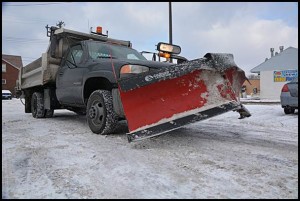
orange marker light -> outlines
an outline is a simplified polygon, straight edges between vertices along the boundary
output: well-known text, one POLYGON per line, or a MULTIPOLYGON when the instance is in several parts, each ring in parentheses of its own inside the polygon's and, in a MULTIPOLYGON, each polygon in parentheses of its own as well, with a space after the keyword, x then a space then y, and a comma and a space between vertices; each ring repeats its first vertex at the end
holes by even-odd
POLYGON ((171 55, 167 53, 160 52, 159 55, 160 57, 169 58, 170 58, 171 55))
POLYGON ((102 35, 102 27, 100 26, 99 25, 96 29, 96 33, 101 33, 102 35))
POLYGON ((130 73, 131 73, 131 67, 128 65, 126 65, 122 67, 121 70, 121 74, 130 73))

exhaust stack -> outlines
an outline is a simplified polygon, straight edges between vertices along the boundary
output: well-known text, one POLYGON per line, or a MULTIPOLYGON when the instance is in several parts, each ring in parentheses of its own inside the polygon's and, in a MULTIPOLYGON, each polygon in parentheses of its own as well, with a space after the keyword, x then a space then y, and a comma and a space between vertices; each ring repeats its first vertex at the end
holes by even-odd
POLYGON ((271 57, 275 56, 274 55, 274 48, 270 48, 271 53, 271 57))
POLYGON ((280 53, 283 52, 284 46, 279 46, 280 53))

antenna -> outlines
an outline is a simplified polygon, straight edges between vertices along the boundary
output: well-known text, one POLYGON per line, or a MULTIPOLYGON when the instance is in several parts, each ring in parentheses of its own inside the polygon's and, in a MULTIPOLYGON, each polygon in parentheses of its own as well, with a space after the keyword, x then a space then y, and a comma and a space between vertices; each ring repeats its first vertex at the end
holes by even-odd
POLYGON ((55 25, 58 26, 60 28, 61 28, 63 24, 65 27, 65 23, 62 21, 60 21, 55 25))

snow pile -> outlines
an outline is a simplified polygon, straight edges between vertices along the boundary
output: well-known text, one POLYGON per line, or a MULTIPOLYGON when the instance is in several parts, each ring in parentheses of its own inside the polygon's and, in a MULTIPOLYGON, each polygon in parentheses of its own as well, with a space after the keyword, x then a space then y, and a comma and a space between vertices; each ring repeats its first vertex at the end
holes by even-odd
POLYGON ((193 124, 184 127, 166 134, 134 143, 127 143, 126 127, 120 127, 115 134, 105 136, 93 134, 88 127, 85 116, 81 116, 66 110, 55 111, 53 118, 43 119, 35 119, 29 114, 24 114, 24 107, 18 99, 2 101, 2 198, 32 199, 59 198, 83 199, 88 198, 95 199, 124 199, 188 198, 195 199, 200 198, 222 199, 267 198, 280 199, 285 198, 298 199, 298 109, 295 114, 285 115, 280 105, 245 105, 253 116, 243 119, 238 119, 238 112, 230 112, 193 124))

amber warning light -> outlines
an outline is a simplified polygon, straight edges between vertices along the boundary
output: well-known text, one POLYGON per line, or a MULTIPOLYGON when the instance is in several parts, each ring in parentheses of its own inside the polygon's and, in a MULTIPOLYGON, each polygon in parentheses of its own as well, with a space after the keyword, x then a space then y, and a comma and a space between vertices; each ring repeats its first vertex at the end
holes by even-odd
POLYGON ((108 37, 108 31, 106 31, 106 35, 102 33, 102 27, 101 26, 97 26, 96 28, 96 32, 91 31, 93 30, 93 27, 90 27, 90 34, 95 34, 103 36, 108 37))
POLYGON ((172 57, 171 56, 169 53, 159 52, 159 53, 158 55, 161 57, 168 58, 172 57))
POLYGON ((101 34, 102 34, 102 27, 101 26, 97 26, 96 31, 96 33, 101 34))

